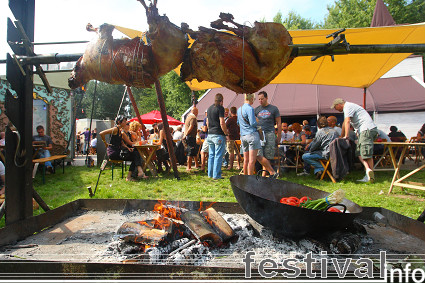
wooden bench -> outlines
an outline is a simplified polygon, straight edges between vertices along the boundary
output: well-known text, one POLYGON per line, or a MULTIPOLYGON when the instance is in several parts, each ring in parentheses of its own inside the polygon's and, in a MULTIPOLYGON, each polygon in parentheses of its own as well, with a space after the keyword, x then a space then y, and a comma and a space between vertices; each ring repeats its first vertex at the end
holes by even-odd
POLYGON ((45 162, 59 160, 63 161, 62 162, 63 174, 64 172, 64 167, 65 169, 64 163, 64 159, 68 156, 66 155, 53 155, 53 156, 45 158, 33 159, 33 161, 32 161, 34 165, 33 177, 34 177, 37 170, 38 166, 40 163, 43 164, 42 172, 42 176, 43 184, 45 183, 45 176, 46 166, 44 166, 45 162))

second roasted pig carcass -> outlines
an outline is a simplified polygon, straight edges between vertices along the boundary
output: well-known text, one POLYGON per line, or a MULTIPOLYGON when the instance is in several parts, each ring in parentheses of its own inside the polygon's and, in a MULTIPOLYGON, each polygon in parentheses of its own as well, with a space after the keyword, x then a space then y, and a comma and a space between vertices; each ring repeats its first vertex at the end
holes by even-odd
POLYGON ((265 23, 255 22, 253 28, 235 23, 231 14, 220 13, 220 19, 210 24, 214 29, 209 29, 201 27, 199 31, 195 32, 185 27, 184 31, 188 32, 195 41, 186 54, 181 69, 181 78, 186 81, 193 80, 214 82, 238 93, 254 93, 271 82, 292 60, 291 51, 292 38, 284 26, 277 23, 265 23), (236 28, 228 27, 223 22, 232 23, 236 28), (222 32, 215 29, 225 29, 235 33, 222 32))
POLYGON ((141 38, 127 39, 113 39, 112 34, 114 26, 106 24, 102 25, 99 29, 94 29, 89 24, 87 30, 98 32, 98 38, 88 45, 83 56, 78 60, 68 81, 69 86, 74 89, 83 85, 93 79, 112 84, 123 84, 140 88, 148 88, 161 76, 176 68, 182 62, 184 54, 188 46, 188 39, 186 34, 182 32, 180 28, 171 23, 166 16, 160 16, 156 7, 156 1, 148 7, 143 0, 139 0, 145 8, 149 26, 149 31, 147 35, 148 41, 147 45, 141 38))

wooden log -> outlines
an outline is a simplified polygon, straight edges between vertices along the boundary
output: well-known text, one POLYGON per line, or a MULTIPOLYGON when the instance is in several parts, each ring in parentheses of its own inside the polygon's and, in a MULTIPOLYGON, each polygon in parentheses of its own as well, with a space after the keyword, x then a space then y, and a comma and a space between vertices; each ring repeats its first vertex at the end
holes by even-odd
POLYGON ((171 218, 177 220, 181 220, 181 214, 187 211, 188 211, 188 209, 181 207, 176 206, 169 204, 165 204, 161 202, 158 202, 154 207, 154 211, 156 211, 161 215, 164 217, 171 218))
POLYGON ((234 231, 226 221, 214 208, 211 207, 202 212, 202 214, 206 220, 213 228, 218 235, 222 238, 223 242, 227 242, 231 240, 231 239, 235 237, 235 233, 234 231))
POLYGON ((156 219, 151 220, 142 221, 134 222, 124 222, 118 230, 117 234, 121 235, 121 239, 128 242, 132 242, 140 244, 157 245, 161 242, 166 240, 168 236, 173 230, 173 223, 169 219, 167 225, 162 225, 162 227, 158 227, 158 223, 156 219))
POLYGON ((219 246, 223 242, 221 238, 206 221, 204 217, 197 211, 187 211, 182 214, 181 217, 185 224, 195 237, 202 242, 206 243, 211 246, 219 246))
POLYGON ((177 167, 177 160, 173 149, 173 145, 172 141, 173 141, 169 127, 168 119, 167 117, 164 98, 159 80, 158 80, 156 81, 155 82, 155 87, 157 95, 157 100, 160 108, 161 116, 163 121, 164 129, 166 136, 166 143, 169 150, 169 155, 174 174, 175 178, 180 181, 180 179, 177 167))
POLYGON ((140 114, 138 109, 137 104, 135 100, 130 87, 128 86, 126 86, 126 90, 128 94, 134 110, 139 123, 141 124, 142 128, 142 132, 145 139, 146 141, 148 138, 148 134, 145 126, 140 117, 140 114))

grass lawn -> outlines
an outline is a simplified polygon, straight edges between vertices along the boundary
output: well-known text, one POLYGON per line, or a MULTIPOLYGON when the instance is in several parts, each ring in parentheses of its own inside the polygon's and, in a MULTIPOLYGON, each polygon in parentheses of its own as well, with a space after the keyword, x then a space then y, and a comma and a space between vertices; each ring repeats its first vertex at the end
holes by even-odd
MULTIPOLYGON (((228 202, 236 202, 230 184, 229 177, 238 174, 237 170, 229 171, 223 170, 223 180, 215 181, 209 179, 205 173, 186 173, 185 167, 179 166, 181 180, 174 179, 173 174, 160 174, 159 177, 137 182, 128 182, 121 178, 121 169, 114 169, 114 180, 111 180, 111 172, 110 167, 102 172, 97 190, 94 198, 105 199, 109 198, 138 199, 188 200, 197 201, 228 202)), ((329 180, 319 181, 312 177, 297 177, 294 171, 283 174, 280 179, 309 186, 330 192, 340 189, 345 190, 347 198, 362 206, 383 207, 409 217, 416 219, 425 209, 425 191, 409 189, 402 190, 398 187, 394 187, 392 195, 387 195, 393 172, 377 172, 375 184, 361 184, 354 181, 363 177, 364 172, 359 170, 351 173, 341 182, 334 184, 329 180)), ((98 167, 90 168, 84 167, 66 166, 64 175, 59 167, 56 174, 46 176, 46 184, 42 184, 41 174, 37 174, 34 180, 34 188, 52 209, 78 199, 89 198, 87 187, 91 186, 94 191, 99 172, 98 167)), ((414 181, 425 183, 425 172, 420 172, 414 176, 414 181)), ((40 214, 44 211, 40 208, 33 213, 40 214)), ((4 216, 0 223, 0 227, 4 226, 4 216)), ((403 170, 402 175, 407 174, 403 170)))

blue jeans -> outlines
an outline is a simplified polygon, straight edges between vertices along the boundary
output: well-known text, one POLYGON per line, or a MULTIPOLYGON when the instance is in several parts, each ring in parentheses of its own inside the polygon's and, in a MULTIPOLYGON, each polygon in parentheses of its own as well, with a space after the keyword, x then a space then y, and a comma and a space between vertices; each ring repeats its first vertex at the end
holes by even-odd
MULTIPOLYGON (((42 149, 38 152, 39 159, 40 158, 46 158, 51 157, 51 155, 49 151, 50 150, 42 149)), ((48 162, 45 162, 45 166, 48 167, 52 167, 52 163, 50 161, 46 161, 48 162)))
POLYGON ((314 167, 314 174, 315 174, 320 171, 322 172, 325 170, 319 161, 319 159, 323 159, 322 155, 321 155, 314 153, 304 153, 302 156, 303 161, 314 167))
POLYGON ((225 136, 221 135, 209 134, 207 139, 209 147, 208 170, 208 177, 212 178, 217 179, 221 178, 221 174, 222 174, 221 168, 223 156, 225 149, 226 144, 226 140, 225 136))

